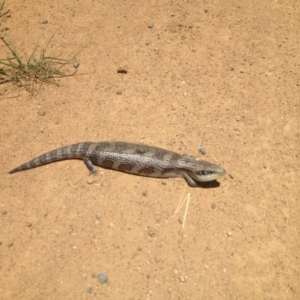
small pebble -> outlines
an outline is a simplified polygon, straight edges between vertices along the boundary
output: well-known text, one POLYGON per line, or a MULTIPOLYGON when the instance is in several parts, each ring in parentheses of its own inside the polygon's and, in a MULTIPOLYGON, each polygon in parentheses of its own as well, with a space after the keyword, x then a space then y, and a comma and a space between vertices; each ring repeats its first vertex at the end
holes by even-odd
POLYGON ((116 92, 117 95, 121 95, 122 94, 122 90, 120 89, 119 88, 116 92))
POLYGON ((86 289, 87 293, 91 294, 92 292, 92 287, 89 287, 86 289))
POLYGON ((107 282, 108 280, 108 278, 106 274, 104 273, 100 273, 99 275, 98 273, 98 278, 100 283, 103 284, 107 282))
POLYGON ((123 74, 127 74, 128 70, 128 67, 126 66, 122 67, 119 67, 117 70, 117 72, 123 74))
POLYGON ((73 67, 77 69, 80 65, 80 63, 76 62, 73 64, 73 67))
POLYGON ((95 181, 96 183, 96 181, 95 177, 89 176, 87 180, 88 185, 89 184, 93 184, 95 181))
POLYGON ((179 141, 183 144, 182 145, 186 146, 187 144, 186 138, 185 140, 184 138, 179 141))
POLYGON ((12 247, 14 243, 13 242, 9 242, 7 245, 7 247, 12 247))
POLYGON ((232 232, 230 231, 228 231, 227 234, 228 237, 231 237, 232 236, 232 232))
POLYGON ((181 274, 180 274, 179 278, 180 282, 186 282, 187 278, 187 276, 183 273, 181 274))
POLYGON ((31 227, 32 225, 32 223, 27 221, 25 223, 26 228, 27 227, 31 227))
POLYGON ((148 235, 152 237, 156 235, 154 234, 156 234, 154 230, 150 228, 148 228, 147 233, 148 231, 148 235))
POLYGON ((46 112, 44 111, 38 111, 38 115, 41 116, 45 116, 46 114, 46 112))
POLYGON ((199 147, 198 151, 204 155, 206 154, 206 151, 205 147, 199 147))
POLYGON ((4 209, 1 213, 2 215, 6 215, 7 213, 6 209, 5 211, 4 209))
POLYGON ((211 251, 211 248, 208 244, 205 249, 205 251, 211 251))
POLYGON ((49 22, 47 21, 49 20, 45 19, 41 21, 41 24, 47 24, 49 22))
POLYGON ((151 23, 148 23, 148 28, 153 28, 154 27, 154 23, 153 22, 149 22, 151 23))

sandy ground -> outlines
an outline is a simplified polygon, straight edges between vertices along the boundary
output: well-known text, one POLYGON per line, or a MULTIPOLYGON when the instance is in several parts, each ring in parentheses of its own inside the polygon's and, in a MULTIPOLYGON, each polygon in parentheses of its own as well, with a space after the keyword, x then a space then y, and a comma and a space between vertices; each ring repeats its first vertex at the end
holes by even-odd
MULTIPOLYGON (((60 87, 45 84, 33 98, 25 91, 20 91, 19 97, 12 97, 9 89, 1 95, 0 104, 1 173, 0 180, 0 299, 299 299, 300 291, 299 260, 300 254, 299 231, 299 184, 296 176, 299 172, 300 78, 299 32, 300 14, 298 1, 115 1, 39 1, 37 5, 28 0, 23 1, 11 0, 5 4, 11 11, 11 17, 5 19, 5 26, 17 49, 24 55, 30 55, 36 44, 45 45, 56 30, 56 34, 48 50, 51 55, 67 58, 80 49, 86 47, 77 57, 80 64, 78 73, 89 73, 81 76, 62 78, 60 87), (183 179, 151 179, 100 169, 99 176, 92 179, 82 161, 65 161, 11 175, 7 171, 47 151, 61 146, 83 141, 107 141, 135 142, 158 146, 181 153, 196 155, 199 144, 206 147, 207 155, 198 154, 200 158, 219 164, 227 170, 227 175, 218 181, 221 185, 209 188, 187 188, 184 193, 191 197, 185 228, 181 224, 185 207, 174 217, 174 212, 186 185, 183 179), (105 272, 109 282, 100 285, 97 275, 105 272), (118 73, 118 68, 125 68, 128 73, 118 73), (46 18, 49 24, 40 24, 46 18)), ((7 56, 7 49, 1 44, 1 57, 7 56)))

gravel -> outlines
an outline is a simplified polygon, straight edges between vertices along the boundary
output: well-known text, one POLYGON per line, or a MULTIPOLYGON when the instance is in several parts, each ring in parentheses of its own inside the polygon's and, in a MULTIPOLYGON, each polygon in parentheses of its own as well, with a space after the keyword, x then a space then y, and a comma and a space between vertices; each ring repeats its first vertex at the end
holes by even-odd
POLYGON ((198 151, 204 155, 206 154, 206 151, 205 147, 199 147, 198 151))
POLYGON ((100 273, 99 275, 98 273, 98 278, 100 283, 103 284, 107 282, 108 280, 108 276, 104 273, 100 273))
POLYGON ((73 67, 77 69, 80 65, 78 62, 75 62, 73 65, 73 67))

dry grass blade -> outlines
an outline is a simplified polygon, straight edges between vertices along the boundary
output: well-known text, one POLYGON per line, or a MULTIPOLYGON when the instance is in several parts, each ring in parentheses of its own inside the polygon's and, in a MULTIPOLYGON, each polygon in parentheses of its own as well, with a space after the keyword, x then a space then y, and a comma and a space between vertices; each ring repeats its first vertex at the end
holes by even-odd
POLYGON ((10 12, 10 10, 3 11, 4 9, 5 1, 3 1, 0 5, 0 18, 10 12))

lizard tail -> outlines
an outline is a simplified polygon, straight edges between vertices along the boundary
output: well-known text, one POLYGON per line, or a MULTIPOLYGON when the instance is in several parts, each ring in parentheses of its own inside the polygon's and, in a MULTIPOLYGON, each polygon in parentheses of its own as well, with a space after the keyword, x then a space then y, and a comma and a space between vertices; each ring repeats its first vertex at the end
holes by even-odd
POLYGON ((23 171, 34 168, 54 162, 55 162, 68 159, 82 159, 85 153, 84 149, 88 149, 88 146, 92 143, 86 142, 88 143, 79 143, 59 148, 43 154, 17 167, 10 171, 9 174, 12 174, 18 172, 23 171))

